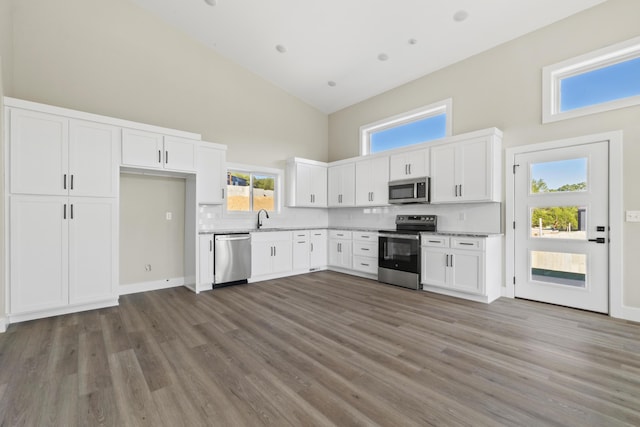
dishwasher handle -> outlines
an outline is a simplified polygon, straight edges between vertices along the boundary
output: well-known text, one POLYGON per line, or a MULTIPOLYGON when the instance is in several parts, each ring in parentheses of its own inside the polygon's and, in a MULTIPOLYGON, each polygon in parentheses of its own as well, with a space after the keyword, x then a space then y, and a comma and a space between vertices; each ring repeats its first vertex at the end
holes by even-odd
POLYGON ((215 240, 218 241, 233 241, 244 240, 248 240, 250 239, 250 235, 245 235, 235 236, 231 235, 231 236, 224 235, 222 236, 215 236, 215 240))

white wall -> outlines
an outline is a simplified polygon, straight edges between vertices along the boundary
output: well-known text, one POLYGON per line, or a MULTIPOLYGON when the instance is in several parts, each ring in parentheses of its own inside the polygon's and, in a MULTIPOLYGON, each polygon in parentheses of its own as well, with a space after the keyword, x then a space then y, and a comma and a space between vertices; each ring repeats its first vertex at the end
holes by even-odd
MULTIPOLYGON (((541 70, 544 66, 640 35, 638 20, 640 16, 640 2, 636 0, 610 0, 601 5, 515 40, 333 114, 329 118, 329 160, 332 161, 359 155, 358 129, 362 125, 447 98, 453 97, 453 132, 457 134, 496 126, 504 132, 503 147, 511 147, 620 129, 624 131, 624 210, 640 210, 640 193, 637 188, 640 177, 640 106, 545 125, 541 124, 541 70)), ((624 223, 624 303, 633 307, 640 307, 640 229, 640 223, 624 223)))

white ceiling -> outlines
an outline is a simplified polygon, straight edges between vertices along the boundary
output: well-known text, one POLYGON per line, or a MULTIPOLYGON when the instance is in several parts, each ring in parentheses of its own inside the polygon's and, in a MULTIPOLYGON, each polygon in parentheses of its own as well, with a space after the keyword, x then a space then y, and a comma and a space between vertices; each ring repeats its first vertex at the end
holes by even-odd
POLYGON ((456 62, 606 1, 602 0, 330 0, 316 1, 294 0, 210 0, 217 4, 211 7, 202 0, 132 0, 226 57, 322 111, 329 114, 456 62), (468 18, 460 23, 453 19, 458 11, 468 12, 468 18), (380 53, 389 56, 386 61, 378 60, 380 53), (281 53, 275 48, 282 45, 287 52, 281 53))

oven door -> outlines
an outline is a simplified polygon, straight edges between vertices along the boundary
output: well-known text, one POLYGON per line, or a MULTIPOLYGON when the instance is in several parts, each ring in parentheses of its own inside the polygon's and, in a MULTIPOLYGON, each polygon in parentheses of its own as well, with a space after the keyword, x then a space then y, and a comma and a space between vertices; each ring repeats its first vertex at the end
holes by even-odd
POLYGON ((378 258, 378 266, 384 268, 418 274, 420 265, 419 254, 419 234, 395 234, 391 233, 387 234, 380 233, 378 243, 379 247, 378 258))

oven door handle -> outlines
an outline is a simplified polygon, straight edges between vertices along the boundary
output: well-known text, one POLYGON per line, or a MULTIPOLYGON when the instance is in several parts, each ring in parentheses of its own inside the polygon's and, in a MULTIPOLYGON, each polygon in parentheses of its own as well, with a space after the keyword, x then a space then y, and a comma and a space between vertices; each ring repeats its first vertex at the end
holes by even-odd
POLYGON ((403 234, 383 233, 379 233, 379 237, 395 238, 399 239, 414 240, 419 240, 420 238, 419 234, 403 234))

